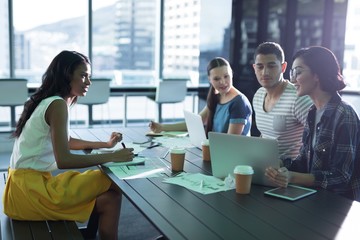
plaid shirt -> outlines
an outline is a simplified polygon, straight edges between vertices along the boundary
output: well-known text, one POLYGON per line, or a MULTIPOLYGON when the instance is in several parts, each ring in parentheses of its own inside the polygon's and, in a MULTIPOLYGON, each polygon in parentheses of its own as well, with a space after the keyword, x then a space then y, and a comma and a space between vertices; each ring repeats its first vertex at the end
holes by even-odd
POLYGON ((300 150, 300 153, 294 161, 285 160, 284 164, 289 170, 294 171, 313 174, 315 177, 315 186, 324 188, 354 200, 360 201, 360 123, 359 118, 353 108, 341 100, 339 95, 335 94, 325 107, 325 111, 316 127, 316 131, 315 148, 312 147, 312 136, 314 136, 314 129, 316 109, 314 105, 310 108, 302 139, 303 145, 300 150))

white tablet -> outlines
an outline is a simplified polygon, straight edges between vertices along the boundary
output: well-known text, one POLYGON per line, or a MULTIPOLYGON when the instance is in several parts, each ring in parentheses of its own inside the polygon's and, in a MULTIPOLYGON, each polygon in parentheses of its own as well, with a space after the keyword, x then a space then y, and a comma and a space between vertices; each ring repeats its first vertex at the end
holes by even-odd
POLYGON ((317 191, 313 189, 302 187, 294 185, 288 185, 288 187, 287 188, 283 188, 281 187, 269 190, 264 192, 264 194, 265 194, 276 197, 282 198, 287 200, 294 201, 310 195, 316 193, 317 191))

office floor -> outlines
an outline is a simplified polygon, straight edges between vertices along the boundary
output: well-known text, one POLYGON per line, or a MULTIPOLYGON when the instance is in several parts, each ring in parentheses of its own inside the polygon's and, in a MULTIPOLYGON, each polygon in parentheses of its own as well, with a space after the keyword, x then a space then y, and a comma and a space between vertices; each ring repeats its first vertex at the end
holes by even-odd
MULTIPOLYGON (((149 240, 156 239, 160 234, 157 230, 124 196, 122 202, 120 221, 118 229, 118 238, 124 240, 149 240)), ((8 167, 11 153, 12 145, 13 140, 8 138, 9 133, 0 133, 0 171, 6 171, 8 167)))

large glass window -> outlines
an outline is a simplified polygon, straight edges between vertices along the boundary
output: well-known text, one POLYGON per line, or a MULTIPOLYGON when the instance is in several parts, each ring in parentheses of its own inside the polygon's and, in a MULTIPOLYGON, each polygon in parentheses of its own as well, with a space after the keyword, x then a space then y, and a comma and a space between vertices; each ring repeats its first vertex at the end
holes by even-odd
POLYGON ((331 24, 332 29, 331 34, 331 50, 334 52, 338 59, 340 59, 340 64, 343 68, 344 50, 345 41, 346 29, 346 21, 347 11, 348 1, 346 0, 336 0, 335 2, 334 0, 334 5, 333 16, 331 24))
POLYGON ((73 50, 88 54, 87 47, 87 27, 86 20, 88 5, 88 0, 66 0, 58 1, 36 0, 29 1, 27 0, 13 0, 14 31, 15 43, 15 77, 20 77, 27 78, 30 83, 40 83, 42 74, 51 61, 57 54, 63 50, 73 50))
POLYGON ((298 50, 300 48, 309 46, 314 45, 322 45, 322 36, 323 32, 322 32, 324 9, 324 0, 319 0, 317 1, 298 1, 297 14, 297 18, 295 32, 295 40, 296 38, 295 50, 298 50))
POLYGON ((270 5, 269 12, 268 24, 267 33, 267 41, 271 41, 279 43, 284 41, 284 34, 287 32, 285 31, 286 25, 286 10, 287 2, 283 0, 269 0, 269 7, 270 5))
POLYGON ((234 54, 233 58, 234 64, 233 68, 235 69, 234 76, 234 85, 246 95, 251 100, 254 90, 258 88, 258 84, 254 76, 252 65, 253 61, 253 56, 258 43, 257 34, 258 36, 258 9, 259 1, 255 0, 244 0, 240 1, 242 6, 237 6, 236 13, 236 19, 234 18, 235 22, 231 23, 234 25, 233 28, 236 35, 233 39, 234 43, 233 50, 234 54))
POLYGON ((231 26, 232 0, 224 0, 220 1, 214 0, 209 0, 207 1, 195 1, 197 2, 201 2, 200 17, 200 37, 199 48, 200 52, 199 61, 199 66, 198 71, 200 76, 199 79, 199 83, 208 83, 206 68, 209 61, 215 57, 223 57, 229 60, 230 53, 231 31, 231 26))
MULTIPOLYGON (((29 83, 39 84, 44 71, 56 54, 65 49, 78 51, 90 56, 92 60, 94 77, 105 77, 113 79, 112 86, 125 85, 154 85, 161 74, 163 78, 180 77, 190 78, 194 86, 202 82, 207 83, 206 72, 206 66, 209 60, 216 56, 229 57, 230 42, 231 0, 222 1, 212 0, 203 1, 197 0, 92 0, 92 15, 88 16, 88 0, 66 0, 58 1, 36 0, 13 0, 14 46, 14 77, 21 77, 29 79, 29 83), (163 21, 160 27, 160 3, 163 7, 163 21), (34 12, 30 9, 42 9, 34 12), (92 25, 91 32, 87 30, 92 25), (161 37, 159 29, 163 31, 161 37), (91 52, 88 51, 91 43, 91 52), (88 19, 92 19, 90 25, 88 19)), ((9 53, 1 50, 0 75, 9 75, 9 53)), ((2 29, 8 29, 7 10, 7 0, 0 0, 1 5, 2 29)), ((0 49, 9 49, 7 39, 8 31, 1 31, 0 49)))
POLYGON ((173 77, 184 77, 189 78, 194 72, 198 73, 199 63, 200 24, 200 16, 201 6, 200 1, 189 0, 183 1, 165 0, 164 20, 163 24, 164 34, 164 43, 163 47, 164 51, 163 58, 163 74, 164 78, 173 77))
POLYGON ((158 51, 156 43, 158 39, 155 34, 157 26, 156 25, 158 15, 156 5, 160 2, 156 0, 117 0, 115 18, 112 20, 116 23, 115 30, 115 61, 114 66, 115 78, 116 84, 127 85, 153 85, 155 80, 155 54, 158 51))
POLYGON ((92 15, 92 71, 93 77, 98 77, 115 78, 114 70, 116 65, 117 49, 117 42, 116 27, 119 23, 116 16, 117 10, 117 0, 93 0, 92 9, 93 14, 92 15))
POLYGON ((345 40, 344 63, 344 68, 343 72, 347 85, 347 89, 352 90, 360 90, 360 47, 358 38, 360 35, 360 23, 359 19, 360 15, 360 1, 356 0, 349 0, 347 11, 346 28, 345 40))
POLYGON ((9 18, 8 11, 8 0, 0 0, 0 30, 1 28, 0 35, 0 78, 10 77, 9 66, 9 31, 8 16, 9 18))
POLYGON ((196 85, 200 83, 208 83, 206 69, 207 63, 213 58, 217 56, 228 58, 229 54, 230 36, 231 8, 232 1, 228 0, 224 1, 210 0, 205 1, 193 0, 175 1, 177 0, 165 0, 163 29, 164 33, 163 52, 163 74, 164 78, 173 77, 183 77, 191 79, 192 84, 196 85))

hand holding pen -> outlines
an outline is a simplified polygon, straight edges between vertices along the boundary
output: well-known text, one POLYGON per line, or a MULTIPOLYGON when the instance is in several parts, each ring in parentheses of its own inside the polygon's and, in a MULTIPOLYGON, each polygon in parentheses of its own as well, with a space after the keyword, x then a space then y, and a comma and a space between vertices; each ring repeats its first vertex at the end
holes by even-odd
POLYGON ((113 152, 118 154, 120 154, 119 155, 116 162, 118 162, 131 161, 134 157, 133 148, 126 148, 126 146, 122 141, 121 144, 123 148, 124 149, 120 149, 113 152))

